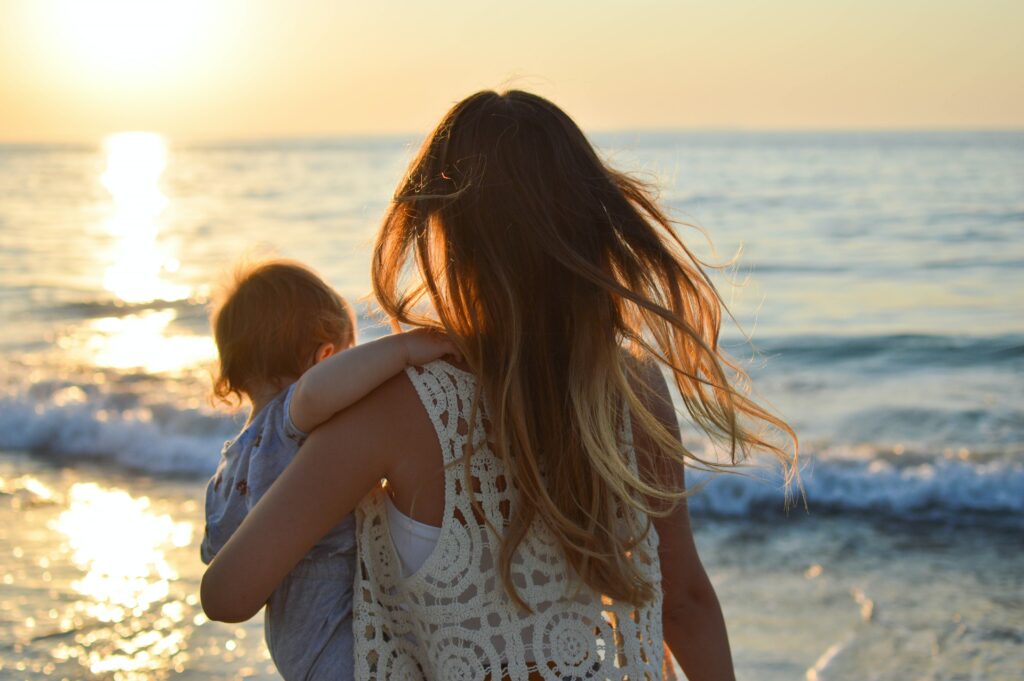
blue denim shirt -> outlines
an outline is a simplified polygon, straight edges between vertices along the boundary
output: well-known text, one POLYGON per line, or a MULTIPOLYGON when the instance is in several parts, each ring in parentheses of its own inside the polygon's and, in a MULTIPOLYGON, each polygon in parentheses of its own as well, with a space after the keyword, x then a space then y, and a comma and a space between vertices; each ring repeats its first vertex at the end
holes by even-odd
MULTIPOLYGON (((351 679, 353 675, 351 616, 355 558, 355 523, 351 515, 344 519, 313 547, 272 594, 265 611, 265 633, 268 647, 276 666, 285 679, 351 679)), ((206 488, 206 531, 201 547, 201 559, 208 564, 243 521, 248 513, 292 460, 307 435, 292 424, 289 414, 289 405, 294 389, 294 384, 268 402, 237 437, 224 445, 219 467, 206 488)))

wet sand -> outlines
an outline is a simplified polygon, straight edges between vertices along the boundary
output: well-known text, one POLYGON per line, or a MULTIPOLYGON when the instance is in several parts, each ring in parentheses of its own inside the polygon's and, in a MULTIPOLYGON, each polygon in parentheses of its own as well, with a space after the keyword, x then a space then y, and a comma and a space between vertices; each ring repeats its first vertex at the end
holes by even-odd
MULTIPOLYGON (((839 681, 929 679, 1005 681, 1018 680, 1024 647, 1024 567, 1018 526, 993 529, 990 523, 896 523, 890 519, 793 512, 787 517, 732 519, 694 517, 695 534, 705 564, 716 587, 728 624, 739 679, 751 681, 839 681)), ((197 553, 203 530, 203 481, 194 477, 164 480, 79 461, 71 468, 54 465, 37 455, 0 452, 0 641, 0 677, 88 679, 277 679, 263 640, 262 615, 240 626, 206 621, 198 602, 198 589, 203 569, 197 553)))
POLYGON ((3 588, 0 600, 0 634, 5 650, 0 659, 0 676, 24 678, 109 679, 121 680, 174 678, 195 679, 278 678, 263 641, 262 615, 239 626, 207 621, 197 599, 203 568, 197 553, 203 530, 202 485, 194 481, 161 481, 96 467, 56 468, 25 454, 0 454, 0 551, 3 588))

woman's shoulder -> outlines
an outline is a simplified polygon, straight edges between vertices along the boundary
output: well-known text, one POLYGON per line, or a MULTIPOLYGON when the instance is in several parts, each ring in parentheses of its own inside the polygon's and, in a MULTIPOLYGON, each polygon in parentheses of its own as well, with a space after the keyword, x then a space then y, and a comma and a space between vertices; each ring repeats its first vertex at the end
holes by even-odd
POLYGON ((443 417, 444 413, 464 402, 471 402, 475 394, 477 383, 476 376, 469 367, 464 364, 438 359, 420 366, 409 367, 405 372, 423 406, 435 422, 434 427, 438 427, 437 419, 443 417))
POLYGON ((463 362, 444 359, 437 359, 422 365, 409 367, 406 372, 409 376, 418 376, 426 373, 437 375, 447 375, 460 377, 471 380, 476 380, 476 376, 470 367, 463 362))
POLYGON ((414 376, 409 370, 392 376, 377 387, 361 400, 347 409, 346 412, 355 409, 360 411, 367 417, 378 418, 385 423, 392 422, 401 415, 416 409, 422 403, 415 388, 414 376))

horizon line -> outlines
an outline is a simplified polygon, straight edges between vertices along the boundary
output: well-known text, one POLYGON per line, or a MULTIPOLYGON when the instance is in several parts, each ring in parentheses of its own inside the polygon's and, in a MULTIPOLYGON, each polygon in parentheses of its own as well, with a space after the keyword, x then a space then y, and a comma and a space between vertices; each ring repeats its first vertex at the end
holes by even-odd
MULTIPOLYGON (((430 132, 394 131, 362 131, 226 136, 187 135, 178 137, 154 129, 128 128, 107 132, 93 138, 76 137, 47 139, 0 139, 0 147, 42 147, 83 148, 100 144, 108 137, 127 132, 145 132, 159 135, 174 146, 195 147, 226 145, 242 146, 272 143, 309 143, 330 141, 391 140, 423 139, 430 132)), ((906 134, 916 133, 937 134, 1024 134, 1024 125, 1017 127, 915 127, 908 126, 874 127, 800 127, 691 126, 669 127, 660 126, 622 127, 585 129, 584 133, 589 136, 619 135, 696 134, 906 134)))

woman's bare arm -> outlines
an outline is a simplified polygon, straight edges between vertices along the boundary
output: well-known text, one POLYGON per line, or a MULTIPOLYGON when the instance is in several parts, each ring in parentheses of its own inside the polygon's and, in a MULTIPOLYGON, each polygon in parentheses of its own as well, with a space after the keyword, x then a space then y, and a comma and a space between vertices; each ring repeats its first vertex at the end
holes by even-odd
MULTIPOLYGON (((690 681, 734 681, 735 677, 724 618, 713 587, 700 560, 693 538, 685 499, 668 517, 654 519, 654 524, 659 536, 659 556, 662 574, 663 606, 663 630, 666 642, 690 681)), ((645 385, 639 389, 648 409, 678 438, 679 434, 678 423, 665 380, 657 366, 649 363, 640 370, 640 378, 645 385)), ((661 479, 680 489, 684 487, 684 468, 680 465, 649 464, 648 470, 654 470, 661 479)), ((645 459, 645 453, 652 451, 650 440, 634 428, 635 446, 641 461, 645 459)))
POLYGON ((419 402, 407 377, 400 375, 386 382, 364 399, 338 414, 312 433, 290 465, 259 502, 209 566, 202 580, 201 599, 204 610, 211 619, 230 622, 244 621, 256 614, 286 575, 320 539, 387 475, 394 452, 405 452, 410 439, 421 436, 414 431, 419 421, 408 414, 419 402))
POLYGON ((663 632, 669 647, 690 681, 733 681, 735 677, 725 622, 715 591, 701 563, 694 544, 685 502, 671 516, 654 521, 661 540, 659 554, 662 567, 664 603, 663 608, 663 632))

